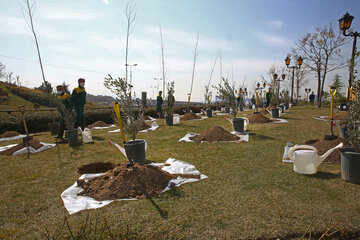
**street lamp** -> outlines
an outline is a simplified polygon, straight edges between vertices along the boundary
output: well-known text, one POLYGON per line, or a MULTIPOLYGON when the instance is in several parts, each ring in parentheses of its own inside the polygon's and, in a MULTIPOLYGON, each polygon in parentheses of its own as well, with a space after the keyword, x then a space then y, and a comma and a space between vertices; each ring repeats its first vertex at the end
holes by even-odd
POLYGON ((280 90, 280 82, 285 80, 286 75, 284 74, 282 74, 281 79, 276 79, 278 78, 278 74, 276 73, 275 72, 273 76, 275 81, 275 82, 277 85, 277 98, 279 102, 279 98, 280 92, 279 92, 280 90))
MULTIPOLYGON (((260 87, 260 83, 258 81, 257 86, 259 90, 260 88, 260 95, 262 103, 262 106, 264 106, 264 99, 262 94, 262 90, 265 89, 266 85, 266 83, 264 82, 262 87, 260 87)), ((265 93, 265 90, 264 91, 265 93)))
POLYGON ((309 102, 308 95, 310 93, 311 89, 309 88, 305 88, 305 91, 307 95, 306 97, 309 102))
POLYGON ((353 19, 355 18, 352 16, 347 12, 346 13, 343 17, 338 20, 339 22, 339 29, 343 31, 343 35, 346 36, 350 36, 354 38, 353 43, 352 53, 350 65, 349 74, 349 82, 347 94, 347 101, 351 100, 350 99, 351 93, 351 89, 353 81, 354 75, 353 76, 354 68, 354 62, 356 51, 356 45, 357 37, 359 36, 359 32, 355 31, 356 32, 352 32, 346 33, 346 32, 350 27, 353 19))
POLYGON ((291 103, 293 103, 293 97, 294 81, 294 70, 296 69, 300 69, 301 66, 303 62, 302 56, 298 57, 297 62, 297 67, 296 65, 289 67, 289 65, 291 60, 288 55, 285 60, 285 63, 288 68, 292 68, 292 75, 291 92, 291 103))
POLYGON ((163 80, 161 79, 163 78, 155 78, 153 79, 157 81, 157 94, 159 91, 159 81, 163 80))
POLYGON ((132 83, 132 68, 133 66, 137 66, 136 62, 135 64, 125 64, 125 66, 130 66, 130 91, 131 93, 132 83))

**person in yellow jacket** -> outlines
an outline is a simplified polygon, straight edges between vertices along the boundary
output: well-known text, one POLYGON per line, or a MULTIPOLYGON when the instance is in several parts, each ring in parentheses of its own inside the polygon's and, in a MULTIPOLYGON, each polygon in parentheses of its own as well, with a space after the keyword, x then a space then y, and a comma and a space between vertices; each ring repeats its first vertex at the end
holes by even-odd
POLYGON ((64 119, 66 114, 70 114, 72 109, 71 100, 70 102, 70 97, 66 92, 65 94, 64 89, 62 85, 59 85, 55 88, 57 88, 57 92, 59 103, 58 107, 57 108, 61 116, 59 123, 58 134, 55 138, 59 138, 61 139, 63 138, 63 134, 66 128, 65 120, 64 119), (62 106, 59 105, 62 104, 62 106))
POLYGON ((80 126, 84 131, 85 123, 84 110, 84 106, 86 102, 86 92, 84 87, 85 83, 85 79, 81 78, 79 79, 78 80, 78 87, 74 88, 71 95, 71 103, 76 113, 76 120, 75 127, 76 127, 80 126))

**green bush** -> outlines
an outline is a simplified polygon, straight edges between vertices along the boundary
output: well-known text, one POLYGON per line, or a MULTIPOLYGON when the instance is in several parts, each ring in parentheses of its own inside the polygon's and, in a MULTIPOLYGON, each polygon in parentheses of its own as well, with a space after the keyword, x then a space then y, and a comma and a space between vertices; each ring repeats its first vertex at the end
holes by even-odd
POLYGON ((0 84, 0 96, 8 96, 9 92, 9 91, 4 85, 0 84))

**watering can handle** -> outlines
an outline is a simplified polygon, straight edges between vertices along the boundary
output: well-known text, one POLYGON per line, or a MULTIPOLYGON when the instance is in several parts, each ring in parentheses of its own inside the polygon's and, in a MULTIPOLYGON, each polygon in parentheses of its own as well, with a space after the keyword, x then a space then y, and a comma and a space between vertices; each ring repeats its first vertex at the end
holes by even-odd
POLYGON ((244 119, 245 119, 246 123, 247 126, 249 123, 249 119, 245 117, 241 117, 244 119))
POLYGON ((293 161, 292 156, 293 152, 297 150, 312 150, 317 153, 317 149, 315 147, 308 145, 297 145, 295 146, 290 148, 288 152, 288 155, 291 161, 293 161))

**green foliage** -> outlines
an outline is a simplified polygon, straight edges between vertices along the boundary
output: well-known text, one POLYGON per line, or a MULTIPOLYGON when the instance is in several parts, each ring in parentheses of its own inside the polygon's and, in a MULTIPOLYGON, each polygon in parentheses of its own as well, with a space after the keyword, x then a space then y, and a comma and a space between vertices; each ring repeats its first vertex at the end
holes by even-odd
POLYGON ((284 102, 285 103, 289 103, 290 101, 290 97, 289 92, 290 91, 286 90, 283 92, 284 102))
POLYGON ((50 82, 47 81, 43 82, 38 88, 34 88, 37 89, 43 92, 48 94, 52 94, 53 92, 53 88, 50 82))
POLYGON ((205 100, 204 102, 207 106, 207 108, 211 108, 210 107, 212 96, 212 92, 209 91, 209 86, 206 85, 205 88, 205 95, 204 93, 205 100))
POLYGON ((355 89, 356 96, 354 100, 350 102, 349 110, 349 114, 347 120, 347 126, 348 130, 349 140, 358 153, 359 151, 360 153, 360 80, 357 80, 353 86, 354 91, 355 89))
POLYGON ((335 94, 335 98, 341 97, 342 96, 341 89, 345 86, 343 82, 342 83, 340 75, 336 74, 334 77, 333 82, 331 86, 331 87, 335 87, 337 91, 336 96, 335 94))
POLYGON ((141 108, 136 107, 133 102, 131 92, 131 85, 127 83, 124 78, 120 78, 114 79, 109 73, 107 78, 106 76, 104 82, 105 87, 115 93, 120 100, 120 104, 121 110, 124 116, 123 122, 124 124, 124 129, 125 133, 131 137, 135 141, 137 134, 140 130, 144 120, 141 108))
POLYGON ((232 110, 232 114, 234 118, 235 118, 238 111, 238 108, 236 100, 235 91, 235 87, 230 85, 227 79, 223 78, 223 84, 222 86, 219 82, 218 86, 212 86, 217 89, 220 96, 225 102, 232 110))
POLYGON ((174 105, 175 101, 174 94, 174 81, 167 83, 167 106, 165 110, 168 116, 169 116, 173 113, 172 109, 174 105))
POLYGON ((0 87, 0 96, 8 96, 9 95, 9 91, 5 86, 1 84, 0 87))

